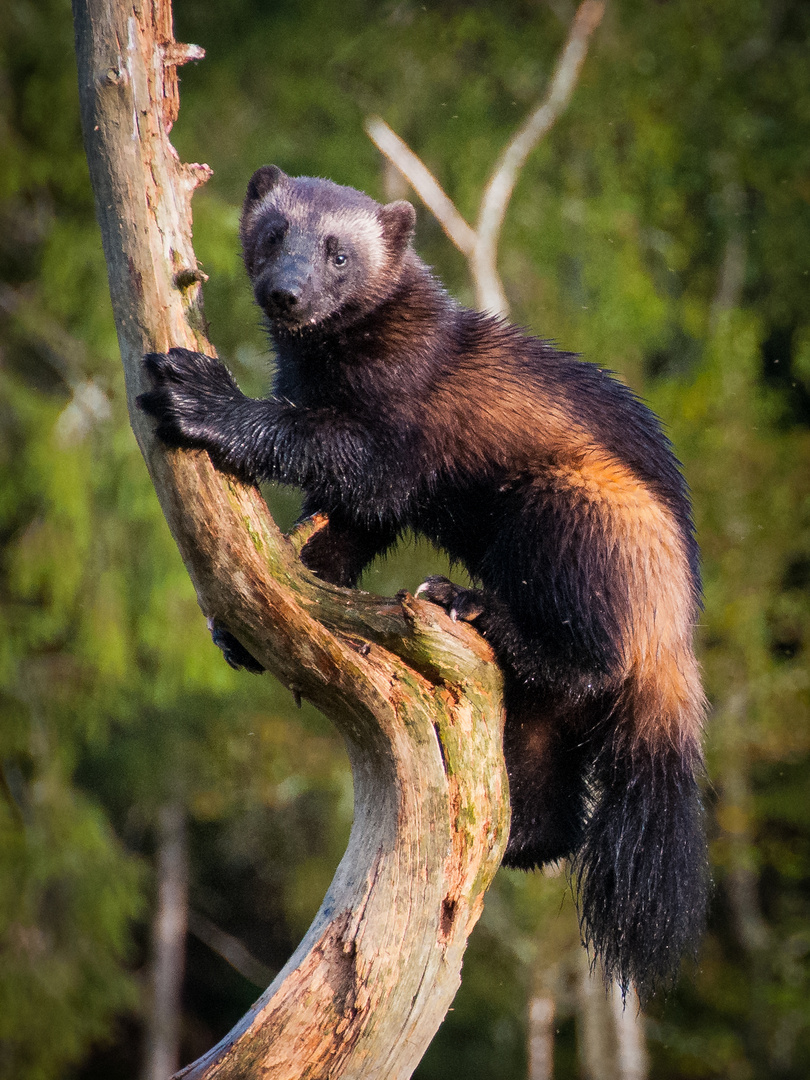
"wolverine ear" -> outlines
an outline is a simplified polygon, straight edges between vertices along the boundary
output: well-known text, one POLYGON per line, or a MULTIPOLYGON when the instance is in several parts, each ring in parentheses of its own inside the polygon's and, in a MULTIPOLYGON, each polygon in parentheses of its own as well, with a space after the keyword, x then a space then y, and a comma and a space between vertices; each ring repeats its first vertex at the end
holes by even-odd
POLYGON ((379 213, 384 239, 390 250, 397 256, 402 253, 413 235, 416 218, 414 207, 408 201, 400 200, 382 206, 379 213))
POLYGON ((267 165, 256 171, 251 178, 248 184, 245 200, 245 209, 263 197, 274 188, 289 179, 285 173, 275 165, 267 165))

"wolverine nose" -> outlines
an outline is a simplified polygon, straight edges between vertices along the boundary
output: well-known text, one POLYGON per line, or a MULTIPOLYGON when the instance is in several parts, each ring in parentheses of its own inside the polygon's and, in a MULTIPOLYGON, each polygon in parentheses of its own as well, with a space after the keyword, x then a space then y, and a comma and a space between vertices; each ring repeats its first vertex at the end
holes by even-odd
POLYGON ((294 318, 299 315, 302 307, 303 291, 303 286, 296 282, 283 283, 285 287, 280 287, 278 283, 273 283, 269 281, 260 281, 256 286, 254 291, 257 302, 271 318, 287 319, 294 318))
POLYGON ((300 297, 300 292, 295 292, 287 290, 275 289, 270 291, 267 297, 267 307, 280 315, 285 315, 293 313, 299 303, 300 297))

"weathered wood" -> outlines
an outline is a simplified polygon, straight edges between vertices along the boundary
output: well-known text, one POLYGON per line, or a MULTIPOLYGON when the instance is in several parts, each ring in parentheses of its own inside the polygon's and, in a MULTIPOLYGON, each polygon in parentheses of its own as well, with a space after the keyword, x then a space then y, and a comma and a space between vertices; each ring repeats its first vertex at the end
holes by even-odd
POLYGON ((191 194, 210 172, 205 165, 182 165, 167 137, 178 108, 176 66, 202 52, 173 42, 169 2, 140 5, 120 0, 73 0, 84 137, 100 222, 133 426, 166 516, 206 615, 218 618, 284 684, 314 702, 339 727, 348 748, 355 783, 355 819, 348 847, 317 917, 295 954, 254 1007, 216 1048, 179 1074, 188 1078, 410 1077, 459 986, 463 950, 505 846, 508 829, 507 784, 501 749, 500 679, 485 643, 468 627, 452 623, 438 608, 408 596, 396 602, 329 586, 302 569, 293 542, 280 535, 258 491, 217 473, 202 452, 167 452, 153 440, 149 423, 132 404, 142 387, 141 355, 179 345, 214 354, 204 334, 200 275, 191 243, 191 194))

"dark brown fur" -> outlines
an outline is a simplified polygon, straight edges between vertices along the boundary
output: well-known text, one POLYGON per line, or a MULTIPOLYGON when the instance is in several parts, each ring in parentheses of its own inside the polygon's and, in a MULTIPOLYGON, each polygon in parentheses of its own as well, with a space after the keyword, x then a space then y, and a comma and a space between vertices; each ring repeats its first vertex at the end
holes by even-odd
POLYGON ((705 854, 696 776, 701 766, 700 735, 704 704, 691 638, 699 603, 697 556, 686 489, 672 451, 654 416, 628 389, 603 371, 491 317, 461 308, 448 296, 409 246, 414 214, 407 202, 382 207, 362 194, 319 179, 291 179, 269 166, 251 179, 240 226, 245 262, 279 357, 273 398, 247 400, 219 362, 181 350, 146 359, 157 386, 141 402, 159 420, 158 433, 172 445, 204 446, 221 467, 251 479, 273 479, 303 487, 306 513, 323 512, 330 523, 304 552, 309 567, 336 584, 354 585, 367 563, 390 547, 407 527, 424 534, 464 565, 481 589, 462 589, 443 579, 428 579, 424 594, 473 623, 492 644, 504 672, 507 718, 504 746, 514 815, 505 864, 528 868, 569 855, 576 861, 584 935, 600 953, 607 974, 648 994, 657 978, 671 976, 701 927, 706 893, 705 854))

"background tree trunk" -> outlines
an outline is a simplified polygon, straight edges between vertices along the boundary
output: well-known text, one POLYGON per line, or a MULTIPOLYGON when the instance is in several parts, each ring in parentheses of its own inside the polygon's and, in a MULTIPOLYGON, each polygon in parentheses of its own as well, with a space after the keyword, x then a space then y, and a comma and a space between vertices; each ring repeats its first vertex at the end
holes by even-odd
POLYGON ((144 1061, 142 1080, 163 1080, 177 1069, 180 1040, 181 994, 185 955, 185 941, 188 919, 188 843, 184 808, 178 801, 159 807, 156 832, 156 904, 152 926, 152 945, 149 1012, 147 1016, 144 1061))
POLYGON ((216 473, 204 452, 167 453, 151 436, 150 425, 132 404, 142 388, 141 355, 179 345, 213 353, 204 333, 199 272, 191 244, 190 194, 210 173, 206 166, 181 164, 167 137, 178 110, 176 66, 202 54, 173 40, 170 5, 162 0, 146 5, 108 0, 74 0, 74 10, 83 129, 107 264, 133 426, 170 527, 192 578, 204 614, 227 626, 266 667, 297 693, 310 699, 334 721, 346 741, 355 781, 355 820, 348 847, 320 911, 288 964, 241 1022, 211 1052, 179 1074, 190 1077, 410 1077, 457 990, 465 942, 482 909, 483 895, 500 861, 508 832, 508 798, 501 746, 500 678, 488 648, 471 628, 453 624, 437 607, 406 596, 399 603, 329 586, 303 570, 291 543, 277 530, 258 491, 216 473))

